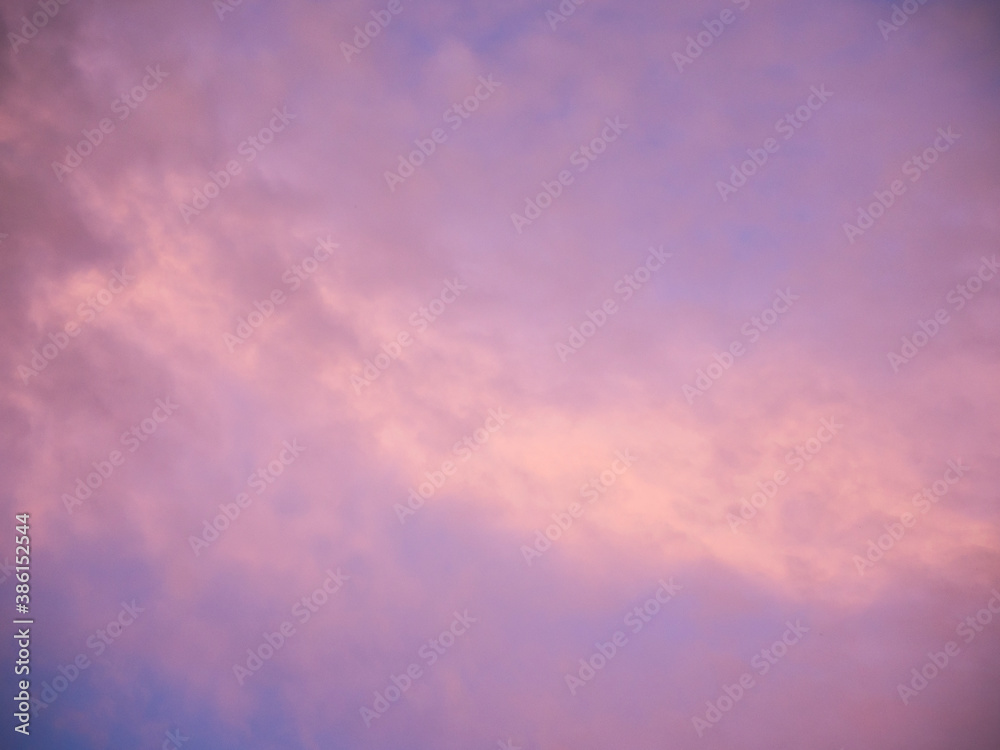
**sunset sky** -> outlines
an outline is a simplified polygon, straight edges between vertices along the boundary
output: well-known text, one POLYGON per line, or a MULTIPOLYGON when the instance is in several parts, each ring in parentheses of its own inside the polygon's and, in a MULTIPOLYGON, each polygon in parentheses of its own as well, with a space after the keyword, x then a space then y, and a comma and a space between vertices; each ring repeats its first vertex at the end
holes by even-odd
POLYGON ((1000 745, 1000 9, 994 2, 753 0, 469 2, 9 0, 0 11, 0 466, 3 725, 0 746, 72 749, 495 750, 996 750, 1000 745), (31 513, 31 735, 16 733, 15 532, 15 514, 31 513))

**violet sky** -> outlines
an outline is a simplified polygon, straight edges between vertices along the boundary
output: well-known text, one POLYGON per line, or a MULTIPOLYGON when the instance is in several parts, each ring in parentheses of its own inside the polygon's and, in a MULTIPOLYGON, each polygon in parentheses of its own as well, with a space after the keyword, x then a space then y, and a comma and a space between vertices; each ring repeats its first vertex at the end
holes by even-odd
POLYGON ((426 2, 9 0, 0 11, 0 398, 3 655, 1 748, 639 750, 996 750, 1000 745, 1000 210, 1000 5, 986 1, 826 2, 773 0, 426 2), (15 733, 14 549, 15 513, 31 513, 31 735, 15 733))

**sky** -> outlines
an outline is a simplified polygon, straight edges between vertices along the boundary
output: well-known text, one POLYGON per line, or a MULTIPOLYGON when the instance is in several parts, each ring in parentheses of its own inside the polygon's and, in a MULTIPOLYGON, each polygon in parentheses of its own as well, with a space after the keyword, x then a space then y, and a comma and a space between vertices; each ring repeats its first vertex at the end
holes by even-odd
POLYGON ((633 748, 784 750, 993 750, 1000 745, 1000 338, 1000 8, 992 2, 764 0, 427 2, 9 0, 0 14, 0 471, 3 747, 534 750, 633 748))

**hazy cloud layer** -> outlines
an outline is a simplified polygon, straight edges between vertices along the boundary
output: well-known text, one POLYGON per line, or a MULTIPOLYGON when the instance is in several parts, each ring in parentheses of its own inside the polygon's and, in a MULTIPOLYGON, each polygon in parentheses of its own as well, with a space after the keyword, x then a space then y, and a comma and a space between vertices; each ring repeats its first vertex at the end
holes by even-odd
POLYGON ((522 747, 825 748, 996 748, 1000 644, 1000 538, 997 531, 1000 351, 998 13, 991 3, 847 3, 493 3, 141 2, 9 3, 0 16, 7 48, 0 60, 2 498, 11 559, 14 513, 32 513, 32 643, 33 742, 38 747, 157 747, 178 728, 188 748, 522 747), (952 640, 959 649, 922 689, 913 674, 952 640), (126 605, 145 609, 109 643, 99 635, 126 605), (278 641, 283 621, 295 628, 256 672, 248 652, 278 641), (83 653, 90 668, 43 693, 83 653), (380 29, 363 47, 347 48, 369 22, 380 29), (388 687, 409 686, 380 713, 388 687))

